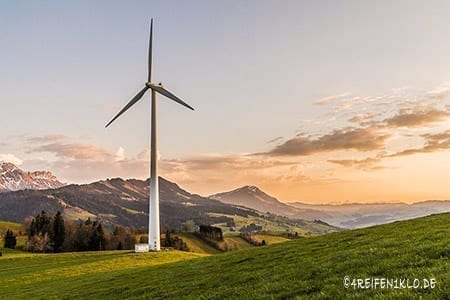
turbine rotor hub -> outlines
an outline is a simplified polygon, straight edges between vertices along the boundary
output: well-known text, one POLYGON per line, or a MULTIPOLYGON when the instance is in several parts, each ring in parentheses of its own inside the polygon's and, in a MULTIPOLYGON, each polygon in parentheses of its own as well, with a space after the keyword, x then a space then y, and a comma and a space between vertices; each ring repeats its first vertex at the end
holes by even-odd
POLYGON ((146 87, 151 88, 153 84, 154 87, 155 85, 161 87, 163 87, 163 84, 161 82, 157 84, 151 83, 152 82, 147 82, 145 83, 146 87))

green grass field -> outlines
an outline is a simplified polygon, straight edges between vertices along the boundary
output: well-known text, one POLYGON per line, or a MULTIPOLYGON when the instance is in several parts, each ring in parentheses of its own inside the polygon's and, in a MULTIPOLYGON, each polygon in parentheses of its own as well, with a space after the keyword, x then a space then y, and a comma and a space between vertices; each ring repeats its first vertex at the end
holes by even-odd
POLYGON ((116 251, 97 253, 75 253, 52 255, 37 255, 7 250, 0 259, 0 298, 11 299, 67 299, 78 298, 101 299, 156 299, 160 298, 181 299, 309 299, 382 298, 409 299, 413 298, 434 299, 448 299, 450 294, 450 266, 449 262, 450 246, 450 213, 399 222, 363 229, 332 233, 326 235, 300 239, 272 245, 207 256, 199 254, 174 251, 157 253, 135 254, 128 251, 116 251), (345 289, 342 282, 345 275, 351 278, 382 277, 395 278, 435 278, 437 283, 435 289, 345 289))
POLYGON ((269 245, 275 244, 283 242, 289 241, 289 239, 285 237, 281 236, 264 234, 257 234, 252 236, 254 237, 253 238, 260 241, 265 240, 266 244, 269 245))
POLYGON ((121 273, 125 274, 137 270, 163 264, 169 264, 178 261, 201 257, 203 255, 178 251, 171 251, 156 253, 145 253, 137 254, 131 251, 114 251, 56 254, 33 254, 14 250, 2 249, 3 255, 1 259, 0 284, 1 299, 42 299, 50 297, 61 298, 66 297, 66 287, 78 287, 75 289, 85 289, 74 294, 70 293, 67 297, 88 297, 87 291, 94 294, 101 290, 109 289, 109 284, 98 288, 90 287, 90 281, 95 278, 112 278, 121 273))
POLYGON ((187 244, 190 252, 205 254, 216 254, 221 253, 225 251, 233 251, 251 248, 251 247, 255 247, 240 237, 236 234, 232 236, 231 235, 225 236, 223 241, 217 243, 221 250, 217 249, 191 233, 174 233, 173 236, 178 236, 184 240, 187 244))
POLYGON ((191 233, 174 233, 173 236, 177 236, 181 238, 183 241, 187 243, 190 252, 205 254, 217 254, 222 252, 209 245, 193 234, 191 233))
POLYGON ((12 230, 16 232, 20 230, 22 225, 18 223, 11 222, 5 221, 0 221, 0 235, 4 233, 8 229, 12 230))
POLYGON ((238 236, 227 236, 229 237, 224 237, 224 241, 218 242, 218 244, 220 248, 225 250, 226 251, 233 251, 251 248, 255 247, 249 243, 245 240, 238 236))
MULTIPOLYGON (((19 231, 21 230, 22 224, 18 223, 11 222, 5 221, 0 221, 0 250, 4 243, 3 239, 4 235, 8 229, 13 230, 14 234, 18 235, 19 231)), ((22 249, 25 244, 27 239, 26 236, 16 236, 17 240, 16 248, 22 249)))

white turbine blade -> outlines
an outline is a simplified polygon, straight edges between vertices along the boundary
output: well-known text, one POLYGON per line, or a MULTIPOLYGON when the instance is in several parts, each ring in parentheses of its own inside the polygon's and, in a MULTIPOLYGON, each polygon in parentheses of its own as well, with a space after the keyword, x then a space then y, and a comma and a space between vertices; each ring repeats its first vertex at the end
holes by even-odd
POLYGON ((105 127, 107 127, 121 115, 137 102, 142 98, 145 93, 145 92, 150 88, 146 86, 120 111, 105 127))
POLYGON ((189 105, 173 94, 164 88, 160 86, 152 84, 149 84, 151 88, 162 95, 163 95, 172 100, 192 110, 194 110, 194 108, 189 105))
POLYGON ((153 22, 153 18, 151 19, 150 30, 149 45, 148 62, 148 82, 151 82, 152 76, 152 42, 153 22))

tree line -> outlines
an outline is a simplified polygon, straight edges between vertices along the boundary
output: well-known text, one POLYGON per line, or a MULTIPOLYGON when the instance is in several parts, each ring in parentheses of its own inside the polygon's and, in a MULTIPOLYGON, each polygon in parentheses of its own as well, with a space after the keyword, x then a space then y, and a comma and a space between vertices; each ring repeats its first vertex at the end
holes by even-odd
POLYGON ((258 232, 262 231, 263 227, 264 226, 256 225, 255 223, 251 223, 250 225, 244 226, 239 229, 239 231, 245 233, 258 232))
POLYGON ((253 233, 247 232, 241 232, 239 236, 248 242, 255 246, 264 246, 266 245, 266 241, 263 239, 261 240, 256 238, 251 234, 253 233))
POLYGON ((194 234, 213 247, 219 250, 223 251, 222 247, 223 235, 221 228, 209 225, 200 225, 199 227, 199 231, 195 232, 194 234))
POLYGON ((118 250, 127 249, 133 249, 135 242, 134 233, 131 229, 119 226, 115 227, 112 233, 105 231, 102 224, 97 221, 92 221, 89 217, 85 222, 65 221, 59 211, 53 216, 48 216, 44 210, 33 218, 26 220, 24 225, 27 236, 27 240, 24 249, 31 252, 51 253, 85 251, 118 250))
POLYGON ((167 230, 165 234, 164 238, 161 238, 161 246, 163 247, 167 247, 183 251, 189 251, 189 249, 186 242, 185 242, 180 238, 178 236, 172 237, 170 230, 167 230))
POLYGON ((221 228, 212 226, 210 225, 200 225, 199 228, 199 235, 204 238, 213 241, 222 241, 223 239, 223 234, 221 228))
MULTIPOLYGON (((136 234, 147 234, 144 230, 117 226, 113 227, 112 232, 104 229, 104 227, 99 221, 88 219, 84 221, 80 220, 76 221, 65 220, 60 211, 53 215, 49 215, 43 210, 35 216, 26 218, 18 235, 26 235, 27 239, 22 249, 26 251, 38 253, 50 253, 109 250, 121 250, 134 249, 136 241, 136 234)), ((183 251, 189 251, 187 243, 177 236, 172 235, 173 231, 167 230, 165 235, 161 239, 161 246, 175 249, 183 251)), ((15 248, 17 243, 16 235, 9 228, 3 238, 5 248, 15 248)), ((211 239, 223 240, 223 237, 220 228, 213 228, 205 229, 205 226, 202 232, 211 239)), ((187 231, 194 231, 196 226, 192 220, 185 223, 187 231)), ((147 243, 146 235, 142 235, 140 243, 147 243)))

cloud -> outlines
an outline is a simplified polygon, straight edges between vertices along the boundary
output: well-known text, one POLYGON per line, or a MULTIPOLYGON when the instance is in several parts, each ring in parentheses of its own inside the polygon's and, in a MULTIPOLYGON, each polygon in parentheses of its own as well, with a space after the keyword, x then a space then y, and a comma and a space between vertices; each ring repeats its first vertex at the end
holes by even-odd
POLYGON ((334 115, 347 112, 352 110, 359 106, 364 106, 365 109, 370 104, 379 106, 381 104, 384 106, 392 104, 392 99, 389 99, 394 95, 388 96, 390 95, 374 96, 359 96, 347 97, 352 94, 343 94, 338 96, 343 96, 338 98, 334 96, 327 97, 314 102, 314 104, 326 104, 331 103, 332 99, 333 107, 333 111, 329 112, 334 115), (320 101, 320 103, 316 102, 320 101))
POLYGON ((376 170, 382 169, 383 167, 378 165, 378 164, 382 159, 383 155, 382 154, 375 157, 369 157, 364 159, 358 160, 354 159, 340 160, 328 160, 328 162, 340 165, 346 167, 351 167, 367 171, 376 170))
POLYGON ((300 165, 293 165, 286 171, 288 172, 283 172, 274 178, 274 182, 278 182, 278 183, 282 182, 287 183, 285 182, 294 183, 300 183, 313 182, 312 178, 306 175, 305 176, 304 168, 300 165))
POLYGON ((318 105, 323 105, 328 104, 332 102, 341 98, 346 97, 352 94, 350 93, 341 93, 343 94, 334 95, 325 97, 317 100, 313 102, 313 104, 318 105))
POLYGON ((52 135, 48 135, 36 137, 31 137, 27 138, 27 141, 30 143, 35 143, 39 144, 46 143, 58 142, 62 142, 70 140, 70 138, 64 135, 58 134, 54 134, 52 135))
POLYGON ((417 154, 424 153, 431 153, 450 149, 450 130, 441 133, 433 134, 424 134, 420 136, 425 139, 424 146, 417 148, 405 149, 401 151, 391 154, 387 154, 384 151, 380 153, 375 157, 370 157, 365 159, 357 160, 328 160, 328 162, 340 165, 346 167, 352 167, 363 170, 378 170, 384 167, 377 165, 385 158, 392 158, 397 157, 417 154))
MULTIPOLYGON (((371 118, 372 114, 368 113, 364 114, 358 114, 349 119, 349 121, 357 121, 361 124, 369 125, 374 130, 390 130, 391 136, 395 136, 396 128, 404 128, 408 129, 417 127, 422 128, 444 121, 450 118, 449 108, 439 109, 415 102, 415 106, 410 108, 400 108, 394 116, 381 120, 375 120, 364 123, 366 117, 371 118)), ((424 134, 419 137, 425 138, 424 146, 420 148, 407 149, 388 155, 384 152, 374 157, 358 160, 352 159, 336 160, 330 159, 328 162, 340 165, 346 167, 351 167, 363 170, 376 170, 382 168, 379 164, 384 158, 403 156, 419 153, 429 153, 450 148, 450 137, 447 132, 439 134, 424 134)), ((407 131, 398 136, 416 136, 416 134, 412 134, 407 131)))
POLYGON ((135 156, 127 157, 124 147, 119 147, 115 152, 94 144, 76 142, 65 136, 61 135, 51 135, 41 137, 34 137, 26 139, 28 143, 28 148, 27 153, 49 153, 53 155, 54 159, 44 159, 44 158, 28 160, 24 162, 27 168, 32 169, 50 169, 62 180, 70 183, 74 182, 81 183, 112 177, 135 178, 144 178, 148 177, 148 150, 145 150, 135 156))
POLYGON ((235 154, 231 155, 205 155, 185 158, 183 159, 172 159, 164 160, 163 164, 168 169, 181 170, 180 166, 183 165, 182 169, 203 170, 214 170, 225 169, 236 171, 240 170, 240 171, 248 169, 259 170, 272 168, 276 167, 298 165, 300 162, 295 162, 280 160, 274 158, 239 154, 235 154))
MULTIPOLYGON (((184 185, 188 185, 193 190, 199 190, 213 192, 223 189, 224 183, 234 187, 244 184, 251 184, 269 182, 305 182, 310 179, 303 171, 302 163, 279 159, 272 157, 255 156, 244 154, 209 154, 173 159, 166 159, 159 157, 160 175, 184 185)), ((60 180, 71 183, 87 183, 101 179, 114 177, 131 178, 147 178, 149 174, 149 149, 145 149, 134 156, 127 156, 125 149, 120 146, 115 152, 93 144, 75 142, 69 139, 59 139, 46 137, 27 140, 32 144, 29 153, 49 153, 53 155, 54 159, 38 159, 26 161, 26 167, 30 169, 50 169, 60 180), (38 145, 37 142, 42 140, 43 144, 38 145)))
POLYGON ((22 164, 23 162, 23 160, 19 158, 12 154, 8 153, 4 154, 0 153, 0 161, 7 162, 9 162, 13 164, 18 166, 22 164))
POLYGON ((117 156, 107 150, 96 145, 80 143, 67 143, 63 141, 61 142, 56 142, 37 146, 27 151, 27 153, 33 153, 46 152, 51 153, 60 158, 68 159, 85 160, 96 160, 103 161, 114 160, 117 156))
POLYGON ((432 109, 422 110, 400 109, 399 112, 394 117, 388 118, 383 121, 387 126, 392 127, 423 127, 428 125, 446 120, 450 117, 450 113, 446 110, 439 110, 434 108, 432 109))
POLYGON ((423 146, 416 148, 412 148, 406 149, 396 152, 392 154, 388 154, 384 151, 380 153, 375 157, 370 157, 365 159, 357 160, 350 159, 340 160, 328 160, 328 162, 340 165, 346 167, 352 167, 363 170, 376 170, 384 168, 378 164, 385 158, 392 158, 417 154, 424 153, 431 153, 439 151, 444 151, 450 149, 450 130, 448 130, 443 132, 434 134, 422 134, 421 137, 425 140, 423 146))
POLYGON ((362 98, 357 96, 357 97, 342 99, 340 100, 338 105, 335 106, 334 112, 341 112, 350 110, 352 107, 358 104, 365 102, 367 100, 362 98))
POLYGON ((295 137, 276 147, 267 153, 273 155, 300 156, 311 155, 323 152, 327 152, 343 150, 349 150, 366 151, 379 150, 385 148, 385 141, 389 138, 389 134, 382 134, 379 129, 369 127, 365 128, 361 128, 347 127, 349 128, 337 129, 330 133, 314 139, 309 136, 300 135, 295 137))
POLYGON ((26 168, 36 170, 45 169, 50 170, 62 181, 70 183, 88 183, 107 178, 119 177, 124 178, 138 178, 143 179, 149 177, 148 161, 141 161, 133 157, 122 161, 113 161, 91 160, 74 159, 70 160, 62 159, 54 160, 35 160, 25 161, 26 168))
POLYGON ((440 100, 446 98, 448 94, 450 91, 450 82, 446 82, 436 86, 429 91, 428 92, 427 94, 429 98, 440 100))
POLYGON ((254 184, 272 186, 276 183, 276 185, 291 184, 300 184, 309 182, 313 179, 304 172, 304 162, 282 160, 277 158, 260 155, 232 154, 227 155, 221 154, 213 154, 211 155, 203 155, 174 159, 168 159, 160 161, 161 174, 167 178, 183 185, 188 185, 191 190, 205 192, 206 194, 226 189, 232 189, 247 184, 254 184))
POLYGON ((268 144, 275 143, 280 141, 283 140, 283 137, 279 136, 279 137, 274 138, 266 142, 268 144))
POLYGON ((373 118, 377 116, 377 114, 371 113, 359 113, 347 120, 350 122, 356 123, 360 123, 368 120, 373 118))
POLYGON ((423 146, 419 148, 406 149, 390 155, 386 157, 394 157, 410 155, 421 153, 428 153, 445 150, 450 149, 450 130, 441 133, 433 134, 423 134, 422 137, 426 140, 423 146))
POLYGON ((119 147, 116 153, 115 154, 116 158, 114 159, 117 161, 123 161, 125 158, 125 151, 123 147, 119 147))
MULTIPOLYGON (((420 152, 428 152, 439 151, 447 147, 447 140, 443 139, 437 141, 438 136, 420 136, 425 132, 443 126, 448 123, 441 123, 450 119, 450 104, 440 101, 430 100, 429 94, 419 90, 410 88, 395 89, 391 94, 376 96, 354 96, 348 97, 347 93, 323 98, 316 101, 317 105, 332 104, 331 112, 326 115, 331 117, 327 123, 319 123, 321 130, 329 126, 328 131, 313 134, 301 133, 291 138, 285 139, 281 144, 273 145, 269 151, 255 154, 275 157, 290 156, 312 156, 323 153, 339 151, 343 152, 354 151, 364 152, 375 151, 383 151, 378 156, 361 159, 335 159, 331 157, 326 161, 338 165, 363 170, 377 170, 384 167, 380 165, 383 160, 390 157, 413 154, 420 152), (423 148, 398 150, 408 146, 402 143, 406 137, 415 138, 414 142, 421 138, 425 139, 423 148), (332 129, 333 123, 339 124, 338 129, 332 129), (346 127, 341 127, 349 121, 352 126, 346 127), (395 152, 389 156, 386 151, 395 152)), ((433 89, 432 94, 450 93, 450 82, 433 89)))

